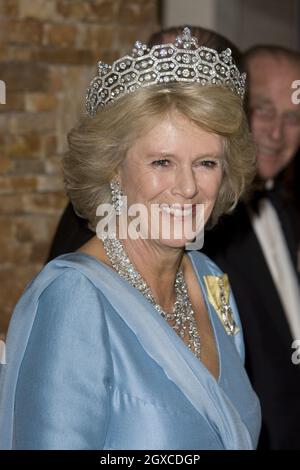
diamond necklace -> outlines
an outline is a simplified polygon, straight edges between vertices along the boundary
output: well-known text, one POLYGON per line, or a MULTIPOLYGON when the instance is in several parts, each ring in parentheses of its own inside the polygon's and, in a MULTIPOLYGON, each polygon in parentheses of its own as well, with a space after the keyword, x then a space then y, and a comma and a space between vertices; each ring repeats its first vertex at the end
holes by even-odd
POLYGON ((143 295, 154 307, 170 324, 179 336, 183 339, 188 333, 188 346, 198 359, 200 359, 200 339, 196 325, 195 316, 188 294, 187 286, 184 277, 182 269, 177 270, 174 286, 175 287, 176 299, 173 308, 171 312, 165 312, 159 304, 155 300, 149 287, 140 274, 135 268, 131 262, 120 240, 116 238, 111 238, 105 237, 103 240, 104 249, 113 267, 118 274, 143 294, 143 295))

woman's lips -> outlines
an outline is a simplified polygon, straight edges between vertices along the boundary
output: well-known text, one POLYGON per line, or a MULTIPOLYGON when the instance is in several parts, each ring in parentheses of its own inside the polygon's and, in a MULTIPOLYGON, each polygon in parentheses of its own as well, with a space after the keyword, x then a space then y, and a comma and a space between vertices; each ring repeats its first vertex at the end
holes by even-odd
POLYGON ((172 215, 176 217, 187 217, 195 214, 196 212, 196 204, 187 204, 183 206, 177 204, 171 205, 165 204, 161 204, 160 207, 161 211, 169 215, 172 215))

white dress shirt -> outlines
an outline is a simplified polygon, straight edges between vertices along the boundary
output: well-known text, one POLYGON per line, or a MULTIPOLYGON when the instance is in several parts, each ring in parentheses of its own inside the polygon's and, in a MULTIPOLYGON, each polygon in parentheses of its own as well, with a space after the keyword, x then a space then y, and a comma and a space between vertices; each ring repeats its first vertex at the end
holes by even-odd
POLYGON ((300 339, 300 290, 298 280, 293 265, 291 257, 283 231, 278 215, 272 204, 267 198, 263 198, 260 202, 259 213, 257 214, 250 210, 250 215, 253 228, 261 247, 284 309, 293 339, 300 339))

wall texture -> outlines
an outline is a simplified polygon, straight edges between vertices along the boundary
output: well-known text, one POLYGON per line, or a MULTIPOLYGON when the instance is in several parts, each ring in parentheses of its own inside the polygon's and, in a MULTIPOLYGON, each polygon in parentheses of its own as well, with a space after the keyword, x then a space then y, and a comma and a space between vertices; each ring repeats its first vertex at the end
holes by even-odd
POLYGON ((225 36, 243 50, 260 43, 269 44, 279 44, 300 51, 300 0, 225 0, 163 0, 162 5, 162 19, 164 26, 187 24, 197 25, 212 29, 225 36))
POLYGON ((60 158, 66 147, 66 134, 78 118, 78 113, 83 112, 85 90, 96 69, 95 64, 100 59, 109 62, 130 49, 136 39, 146 40, 153 30, 158 29, 157 0, 0 0, 0 79, 6 83, 6 104, 0 104, 0 337, 4 336, 13 307, 28 281, 36 274, 43 264, 60 215, 66 203, 60 168, 60 158))

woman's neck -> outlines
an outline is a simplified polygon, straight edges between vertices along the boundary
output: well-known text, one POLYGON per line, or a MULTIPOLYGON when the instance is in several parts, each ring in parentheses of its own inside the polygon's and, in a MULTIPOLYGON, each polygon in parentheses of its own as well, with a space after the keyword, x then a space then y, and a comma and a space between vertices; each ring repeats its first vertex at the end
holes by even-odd
MULTIPOLYGON (((160 246, 147 240, 132 240, 128 239, 122 241, 123 246, 131 262, 148 285, 157 303, 166 311, 172 310, 175 300, 175 292, 174 285, 177 272, 180 266, 183 268, 184 274, 187 266, 186 259, 183 248, 173 248, 160 246)), ((86 253, 95 257, 95 258, 111 267, 111 263, 105 252, 102 240, 95 236, 81 247, 78 251, 86 253)))

